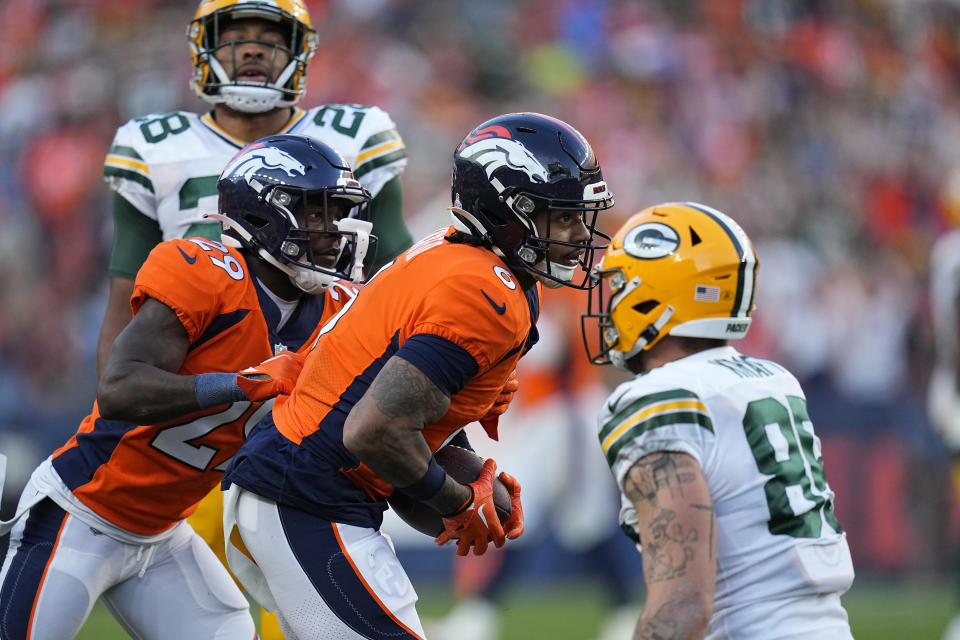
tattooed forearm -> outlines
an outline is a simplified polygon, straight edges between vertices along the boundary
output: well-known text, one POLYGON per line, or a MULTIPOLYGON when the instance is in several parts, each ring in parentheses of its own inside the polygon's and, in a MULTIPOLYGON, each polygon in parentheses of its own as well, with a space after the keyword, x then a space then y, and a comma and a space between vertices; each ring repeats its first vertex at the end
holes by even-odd
POLYGON ((641 540, 644 556, 643 570, 648 584, 668 580, 686 575, 687 564, 695 557, 694 544, 699 540, 699 531, 695 528, 685 528, 679 523, 675 522, 675 512, 665 509, 655 511, 654 517, 641 532, 641 540))
POLYGON ((406 486, 417 481, 427 470, 431 453, 421 432, 424 427, 437 421, 449 408, 449 399, 417 368, 402 358, 394 357, 388 361, 364 395, 350 411, 343 428, 343 442, 349 451, 386 481, 396 486, 406 486))
POLYGON ((423 426, 436 422, 448 409, 450 400, 440 389, 415 366, 401 358, 392 358, 370 389, 371 397, 374 401, 378 410, 386 416, 393 418, 420 418, 423 426))
POLYGON ((634 463, 628 472, 625 483, 625 493, 633 502, 641 516, 639 530, 644 556, 644 573, 648 583, 655 583, 687 576, 689 564, 697 559, 697 553, 708 559, 712 559, 713 534, 713 505, 698 502, 694 483, 703 478, 697 463, 690 455, 673 452, 658 452, 643 457, 634 463), (706 517, 694 514, 706 511, 706 517), (686 514, 681 518, 677 513, 686 514))
POLYGON ((683 485, 692 482, 695 478, 693 471, 696 462, 688 456, 664 452, 657 452, 643 457, 629 469, 625 484, 625 493, 632 502, 646 501, 656 505, 662 492, 666 492, 670 497, 683 496, 683 485))
POLYGON ((624 482, 624 492, 631 500, 637 515, 637 530, 642 545, 644 578, 648 588, 647 606, 637 625, 635 638, 667 640, 674 638, 702 638, 709 624, 716 581, 715 550, 715 514, 709 487, 697 460, 688 454, 677 452, 657 452, 638 459, 630 468, 624 482))
POLYGON ((669 640, 686 639, 694 637, 701 637, 706 628, 705 622, 709 620, 709 612, 704 610, 702 597, 680 596, 661 605, 654 611, 649 611, 646 607, 638 623, 634 635, 634 640, 669 640))

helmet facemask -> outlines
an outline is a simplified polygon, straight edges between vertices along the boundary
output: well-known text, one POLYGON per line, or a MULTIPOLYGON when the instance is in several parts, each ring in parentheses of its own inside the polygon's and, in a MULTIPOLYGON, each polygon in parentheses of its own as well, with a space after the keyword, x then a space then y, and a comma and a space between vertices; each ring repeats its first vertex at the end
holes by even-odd
POLYGON ((591 204, 586 201, 569 201, 543 198, 530 193, 521 193, 508 199, 514 212, 530 232, 514 252, 515 260, 521 267, 539 277, 546 287, 553 288, 564 286, 579 289, 590 289, 597 283, 589 276, 596 251, 604 251, 610 238, 596 228, 598 213, 612 206, 612 200, 598 200, 591 204), (584 242, 575 242, 553 239, 555 212, 572 212, 579 216, 590 235, 584 242), (562 247, 579 252, 576 265, 562 264, 551 259, 551 250, 562 247), (574 283, 574 277, 578 267, 584 272, 583 280, 574 283), (542 234, 534 221, 542 221, 542 234), (594 244, 597 237, 603 240, 602 244, 594 244))
MULTIPOLYGON (((279 213, 288 225, 284 235, 273 234, 276 244, 267 246, 250 235, 243 244, 273 266, 287 273, 294 285, 308 293, 327 287, 335 280, 358 282, 363 279, 362 265, 371 243, 371 223, 366 220, 369 201, 368 197, 344 187, 310 191, 273 186, 263 190, 262 200, 279 213)), ((273 221, 248 215, 245 219, 248 224, 258 225, 261 238, 268 225, 276 225, 273 221)))
POLYGON ((589 292, 587 312, 581 316, 582 334, 586 350, 591 363, 601 365, 612 364, 621 370, 628 371, 627 361, 650 346, 662 337, 661 331, 673 316, 674 308, 670 304, 663 305, 656 299, 645 297, 639 302, 635 293, 642 285, 641 277, 628 278, 620 268, 604 269, 601 261, 591 275, 595 282, 595 288, 589 292), (642 316, 650 319, 637 334, 631 346, 626 342, 634 336, 622 335, 614 319, 615 315, 636 318, 642 316), (596 337, 592 347, 587 336, 595 332, 596 337), (595 329, 589 329, 589 323, 595 323, 595 329))
POLYGON ((259 113, 296 104, 305 92, 306 65, 317 46, 317 37, 304 10, 294 1, 292 9, 298 10, 299 18, 287 10, 267 3, 238 3, 218 9, 206 15, 199 15, 191 22, 187 33, 194 60, 195 71, 191 84, 199 97, 213 104, 223 104, 240 112, 259 113), (278 23, 284 38, 283 44, 266 40, 241 39, 220 43, 221 36, 233 20, 252 18, 278 23), (254 43, 271 50, 264 60, 269 66, 265 80, 245 80, 240 77, 231 77, 217 53, 230 62, 235 76, 244 64, 237 52, 239 46, 254 43), (288 59, 287 64, 277 72, 277 59, 282 55, 288 59), (268 77, 275 73, 277 78, 268 77))

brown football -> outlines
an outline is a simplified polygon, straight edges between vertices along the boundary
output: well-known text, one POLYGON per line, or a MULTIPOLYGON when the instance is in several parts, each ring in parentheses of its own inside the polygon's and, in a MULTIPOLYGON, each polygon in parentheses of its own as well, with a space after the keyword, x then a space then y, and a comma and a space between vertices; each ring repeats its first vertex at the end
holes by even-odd
MULTIPOLYGON (((418 531, 432 537, 436 537, 445 529, 440 514, 426 503, 416 501, 399 492, 395 492, 388 500, 389 505, 403 521, 418 531)), ((450 476, 462 484, 468 484, 476 480, 480 473, 485 460, 470 450, 453 445, 448 445, 435 452, 434 457, 450 476)), ((511 504, 509 492, 503 482, 495 478, 493 484, 493 499, 501 524, 509 518, 511 511, 511 504)))

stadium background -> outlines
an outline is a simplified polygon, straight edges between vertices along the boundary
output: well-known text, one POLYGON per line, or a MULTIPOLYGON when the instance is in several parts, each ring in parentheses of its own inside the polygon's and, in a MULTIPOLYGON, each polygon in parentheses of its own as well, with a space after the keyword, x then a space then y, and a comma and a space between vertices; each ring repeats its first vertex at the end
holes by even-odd
MULTIPOLYGON (((924 412, 923 399, 932 356, 926 264, 931 242, 960 217, 950 178, 960 161, 960 2, 943 0, 518 0, 329 0, 309 3, 322 41, 310 66, 306 105, 339 101, 380 105, 393 116, 408 147, 409 164, 403 179, 406 218, 417 237, 446 222, 451 151, 473 124, 513 109, 542 111, 572 122, 593 142, 618 203, 606 230, 639 208, 665 200, 698 200, 735 216, 758 244, 761 266, 756 322, 744 349, 779 360, 797 373, 808 390, 811 414, 822 439, 828 478, 838 495, 836 511, 849 536, 858 578, 846 600, 857 638, 935 638, 952 612, 957 509, 949 479, 949 461, 924 412)), ((134 115, 206 107, 187 89, 190 67, 184 32, 196 6, 193 0, 5 0, 0 7, 0 281, 0 448, 10 459, 2 515, 10 515, 18 490, 35 464, 72 434, 95 394, 95 342, 106 298, 105 268, 111 239, 108 193, 101 180, 102 162, 116 127, 134 115)), ((510 598, 504 637, 585 638, 604 616, 605 599, 574 554, 549 532, 532 549, 510 598)), ((562 394, 604 381, 573 361, 580 357, 574 304, 558 317, 557 347, 567 355, 528 376, 518 403, 532 402, 531 393, 562 394)), ((431 553, 413 545, 407 562, 429 613, 449 607, 449 549, 431 553)), ((88 637, 110 638, 112 631, 97 630, 88 637)))

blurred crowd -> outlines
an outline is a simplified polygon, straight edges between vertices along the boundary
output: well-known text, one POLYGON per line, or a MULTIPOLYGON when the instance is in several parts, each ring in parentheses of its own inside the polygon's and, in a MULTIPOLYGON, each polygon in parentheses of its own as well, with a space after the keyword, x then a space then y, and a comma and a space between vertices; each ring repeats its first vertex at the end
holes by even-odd
MULTIPOLYGON (((808 385, 812 415, 822 436, 854 439, 854 452, 888 437, 905 469, 905 502, 911 504, 912 467, 937 470, 944 455, 922 408, 931 358, 926 263, 932 239, 960 219, 960 179, 950 178, 960 159, 960 1, 938 0, 320 0, 308 3, 322 44, 309 69, 306 105, 333 102, 377 104, 393 115, 411 159, 403 179, 405 213, 416 237, 446 222, 451 151, 473 124, 508 110, 542 111, 574 123, 593 144, 618 202, 606 231, 640 208, 669 199, 702 201, 735 217, 757 242, 761 263, 756 321, 744 350, 779 359, 808 385)), ((106 298, 106 264, 113 232, 101 166, 116 127, 132 117, 181 109, 205 110, 187 86, 191 69, 184 31, 196 8, 195 0, 5 0, 0 9, 0 194, 0 451, 13 451, 11 475, 31 466, 72 434, 95 394, 95 339, 106 298)), ((934 537, 944 538, 955 517, 944 495, 912 520, 930 519, 934 537)))

